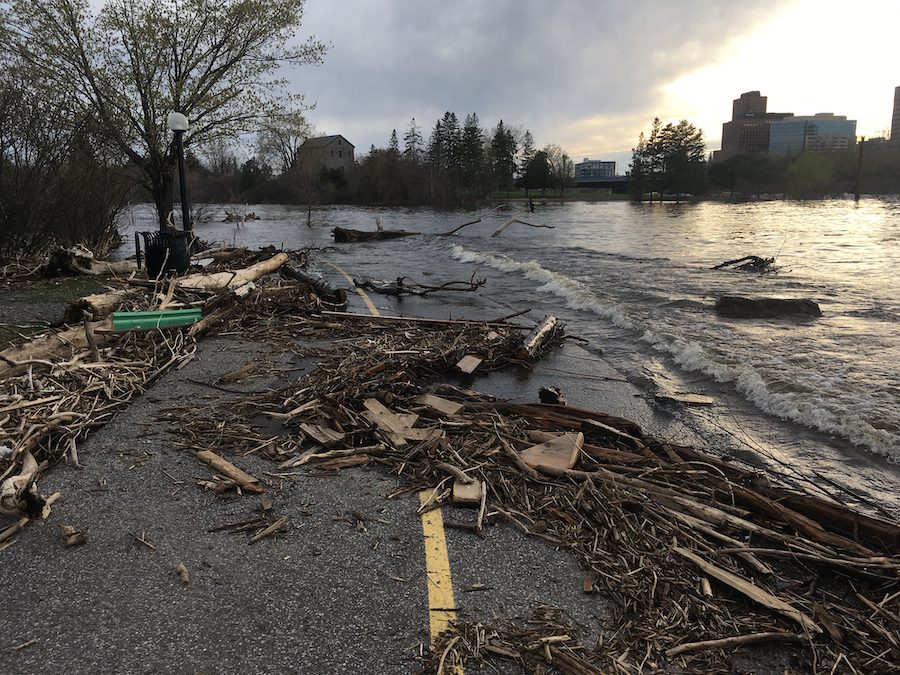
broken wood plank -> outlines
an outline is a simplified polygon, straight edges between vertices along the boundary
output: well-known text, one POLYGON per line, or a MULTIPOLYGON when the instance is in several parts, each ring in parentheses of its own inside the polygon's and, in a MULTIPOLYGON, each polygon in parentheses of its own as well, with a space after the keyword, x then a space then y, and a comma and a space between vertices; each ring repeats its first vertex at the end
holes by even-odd
POLYGON ((258 479, 242 470, 227 460, 226 460, 210 450, 200 450, 195 453, 197 458, 212 467, 220 473, 231 479, 244 490, 256 493, 262 493, 266 491, 258 479))
POLYGON ((387 408, 379 401, 373 398, 369 398, 363 403, 366 410, 364 414, 377 426, 382 430, 401 435, 410 428, 403 418, 387 408))
POLYGON ((715 399, 710 396, 690 393, 663 393, 661 392, 654 395, 656 400, 682 403, 686 405, 701 405, 705 406, 714 404, 715 399))
POLYGON ((298 426, 304 434, 321 445, 327 447, 332 446, 343 441, 346 435, 326 427, 316 424, 306 423, 302 423, 298 426))
POLYGON ((469 483, 456 479, 453 484, 451 495, 451 503, 456 506, 480 506, 484 491, 484 485, 483 481, 476 479, 469 483))
POLYGON ((437 412, 450 417, 457 415, 464 410, 464 405, 430 394, 424 394, 415 399, 415 402, 426 406, 437 412))
POLYGON ((584 436, 582 432, 576 434, 568 433, 525 449, 519 453, 523 461, 531 467, 546 466, 561 469, 572 469, 577 463, 579 455, 584 443, 584 436))
POLYGON ((466 354, 456 365, 457 369, 466 374, 470 374, 474 372, 483 361, 483 357, 475 354, 466 354))

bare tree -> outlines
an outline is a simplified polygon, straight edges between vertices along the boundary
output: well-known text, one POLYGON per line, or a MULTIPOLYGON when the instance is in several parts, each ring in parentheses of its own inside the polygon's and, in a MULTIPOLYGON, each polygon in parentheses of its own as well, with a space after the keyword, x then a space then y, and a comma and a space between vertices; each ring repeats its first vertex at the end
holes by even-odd
POLYGON ((257 135, 257 155, 259 160, 268 163, 279 173, 286 173, 296 167, 300 156, 300 150, 304 142, 315 134, 315 130, 300 112, 295 111, 275 116, 271 116, 264 121, 257 135))
POLYGON ((282 97, 285 81, 277 76, 281 65, 319 62, 326 46, 312 39, 295 46, 294 37, 301 23, 306 0, 107 0, 97 13, 87 0, 10 0, 4 4, 0 47, 47 89, 70 92, 72 103, 92 113, 104 133, 138 169, 156 205, 161 226, 171 210, 176 156, 166 121, 167 113, 178 110, 188 116, 192 125, 184 140, 187 146, 256 131, 262 118, 297 107, 300 97, 282 97))
POLYGON ((551 180, 554 186, 558 191, 558 196, 562 197, 565 188, 572 184, 574 175, 574 163, 564 151, 557 145, 546 145, 542 152, 546 153, 549 166, 551 180))

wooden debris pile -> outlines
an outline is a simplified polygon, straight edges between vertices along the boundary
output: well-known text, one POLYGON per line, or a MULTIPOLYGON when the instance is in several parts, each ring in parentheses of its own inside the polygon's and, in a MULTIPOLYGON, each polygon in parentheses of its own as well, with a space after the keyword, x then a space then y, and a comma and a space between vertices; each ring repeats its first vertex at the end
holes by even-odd
POLYGON ((542 605, 533 609, 530 618, 500 621, 495 625, 467 622, 444 634, 430 654, 427 672, 442 673, 453 673, 474 663, 501 661, 514 663, 524 672, 534 673, 547 672, 547 667, 555 667, 558 672, 573 675, 583 675, 601 673, 597 651, 584 647, 577 638, 577 630, 558 607, 542 605))
MULTIPOLYGON (((893 672, 900 659, 900 526, 856 513, 842 505, 798 492, 701 450, 668 444, 647 434, 631 421, 568 405, 507 403, 448 385, 428 389, 454 372, 459 355, 482 353, 487 370, 516 362, 527 339, 506 329, 455 325, 430 325, 339 319, 331 312, 329 323, 367 324, 355 338, 338 340, 332 352, 325 353, 316 369, 279 394, 249 397, 223 418, 223 410, 209 410, 207 423, 191 423, 195 409, 183 419, 192 447, 224 447, 235 452, 261 451, 281 464, 275 477, 291 477, 303 466, 332 470, 375 463, 397 472, 406 483, 396 494, 426 488, 432 492, 425 509, 453 503, 475 507, 471 521, 445 523, 481 534, 493 523, 504 522, 575 556, 584 570, 583 591, 601 594, 615 605, 615 616, 603 626, 597 646, 569 655, 565 645, 548 644, 575 660, 561 672, 592 672, 595 667, 628 671, 668 669, 704 672, 727 669, 733 649, 747 643, 789 643, 814 670, 847 668, 869 673, 893 672), (230 433, 231 424, 264 415, 283 423, 288 436, 230 433)), ((517 641, 507 638, 493 646, 520 654, 545 654, 529 634, 517 641)), ((453 633, 441 648, 448 654, 472 636, 453 633)), ((478 656, 501 656, 496 651, 480 649, 478 656)), ((566 661, 551 650, 554 666, 566 661)))
MULTIPOLYGON (((104 426, 114 415, 167 371, 185 365, 196 354, 196 338, 220 322, 241 317, 242 312, 256 316, 276 314, 282 307, 315 309, 318 305, 309 284, 278 280, 260 282, 260 277, 282 265, 289 256, 281 254, 245 269, 177 278, 160 285, 145 282, 115 296, 116 300, 102 305, 122 310, 159 310, 189 307, 201 307, 204 318, 187 328, 117 331, 109 320, 93 321, 86 317, 73 328, 52 332, 0 352, 0 492, 3 496, 3 512, 34 518, 45 504, 36 486, 41 473, 52 463, 64 459, 78 466, 78 447, 91 432, 104 426)), ((103 314, 95 299, 82 301, 103 314)))

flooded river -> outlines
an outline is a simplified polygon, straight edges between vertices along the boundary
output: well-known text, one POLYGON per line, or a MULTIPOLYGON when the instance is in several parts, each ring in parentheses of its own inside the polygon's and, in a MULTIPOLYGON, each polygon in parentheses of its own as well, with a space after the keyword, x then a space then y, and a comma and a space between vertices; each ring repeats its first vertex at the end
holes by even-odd
MULTIPOLYGON (((567 329, 650 397, 659 392, 687 392, 712 396, 717 404, 707 407, 675 407, 672 411, 720 452, 750 458, 812 481, 844 500, 900 517, 900 299, 900 201, 868 199, 856 204, 851 201, 635 205, 623 202, 540 205, 523 219, 553 227, 539 229, 513 224, 497 237, 490 236, 518 207, 477 212, 329 207, 314 211, 310 228, 303 207, 252 206, 261 219, 241 226, 217 221, 196 225, 198 236, 214 244, 333 247, 329 231, 335 226, 374 230, 376 216, 382 216, 386 228, 419 231, 419 236, 379 243, 340 245, 323 255, 360 277, 391 278, 402 276, 424 283, 469 279, 473 273, 488 280, 479 294, 458 294, 443 300, 447 316, 493 316, 529 308, 535 321, 552 312, 567 321, 567 329), (810 320, 738 320, 719 317, 712 309, 717 297, 727 294, 814 299, 824 316, 810 320), (713 270, 716 263, 750 254, 777 258, 775 275, 713 270), (479 216, 483 220, 448 238, 436 235, 479 216)), ((155 227, 150 207, 135 207, 126 234, 155 227)))

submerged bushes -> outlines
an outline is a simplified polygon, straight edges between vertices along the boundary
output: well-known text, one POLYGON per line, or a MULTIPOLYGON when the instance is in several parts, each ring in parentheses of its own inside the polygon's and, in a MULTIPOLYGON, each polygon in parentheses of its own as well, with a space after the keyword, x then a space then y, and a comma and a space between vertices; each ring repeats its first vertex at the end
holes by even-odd
POLYGON ((53 245, 82 243, 102 255, 118 243, 117 221, 127 204, 130 190, 116 159, 97 139, 89 120, 76 114, 61 96, 49 98, 47 91, 37 91, 12 71, 6 71, 0 77, 0 259, 18 255, 36 255, 53 245))

